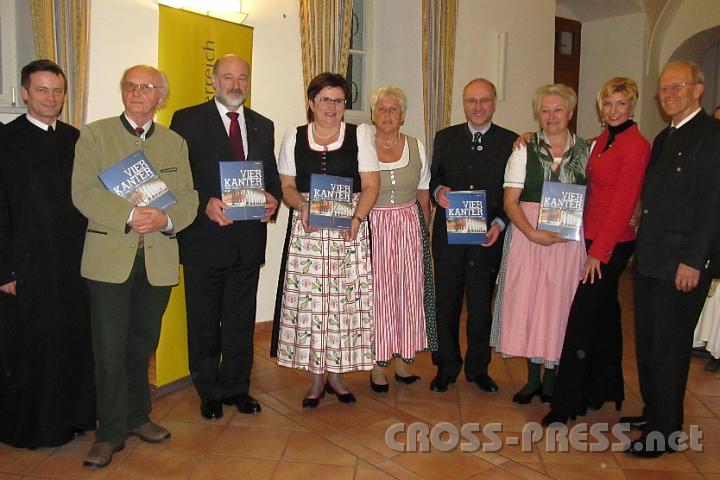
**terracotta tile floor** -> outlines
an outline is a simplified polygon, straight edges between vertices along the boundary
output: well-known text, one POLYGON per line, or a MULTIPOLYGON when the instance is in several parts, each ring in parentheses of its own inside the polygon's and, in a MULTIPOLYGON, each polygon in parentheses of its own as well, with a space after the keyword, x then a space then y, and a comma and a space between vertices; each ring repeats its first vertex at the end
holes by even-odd
MULTIPOLYGON (((487 395, 461 378, 444 394, 432 394, 427 387, 435 371, 428 354, 420 355, 413 369, 423 380, 413 385, 398 385, 391 378, 389 394, 376 394, 369 389, 367 372, 347 375, 346 382, 359 399, 355 405, 339 404, 335 398, 328 395, 314 411, 299 408, 307 380, 304 374, 279 367, 268 358, 270 336, 266 325, 259 325, 256 337, 256 358, 251 392, 262 402, 263 413, 249 417, 225 406, 225 417, 219 421, 206 421, 199 416, 199 400, 192 386, 155 400, 153 417, 173 431, 172 440, 160 445, 144 444, 134 437, 105 470, 93 471, 83 469, 81 462, 93 439, 92 433, 61 448, 28 451, 0 445, 0 480, 97 478, 118 479, 338 479, 372 480, 379 479, 550 479, 711 479, 720 480, 720 373, 704 372, 705 359, 693 357, 686 399, 686 425, 695 424, 702 428, 704 451, 679 453, 652 460, 636 459, 612 450, 588 453, 574 449, 564 452, 551 451, 542 440, 528 449, 515 441, 527 422, 537 422, 548 409, 536 399, 528 406, 512 405, 511 396, 525 381, 525 360, 493 358, 490 373, 500 385, 500 393, 487 395), (464 423, 501 422, 503 430, 496 438, 504 440, 502 448, 442 451, 434 446, 430 452, 397 452, 386 443, 386 432, 393 424, 425 422, 431 427, 445 421, 459 427, 464 423)), ((626 396, 622 414, 637 414, 641 408, 634 355, 630 274, 625 273, 622 286, 626 396)), ((580 420, 593 423, 615 421, 619 415, 610 404, 580 420)), ((454 444, 449 434, 444 432, 433 445, 454 444)), ((400 434, 393 439, 407 444, 407 436, 400 434)), ((479 442, 489 442, 491 438, 477 433, 479 442)), ((472 438, 465 436, 460 441, 465 443, 472 438)))

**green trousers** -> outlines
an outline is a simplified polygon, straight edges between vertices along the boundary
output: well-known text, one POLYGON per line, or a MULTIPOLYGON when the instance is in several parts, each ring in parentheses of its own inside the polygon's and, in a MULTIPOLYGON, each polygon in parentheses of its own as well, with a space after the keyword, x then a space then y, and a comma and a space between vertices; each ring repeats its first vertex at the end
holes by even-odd
POLYGON ((149 421, 151 402, 147 377, 149 358, 156 349, 160 332, 161 320, 169 299, 171 286, 153 286, 148 283, 143 250, 139 249, 129 278, 123 283, 117 284, 88 280, 90 301, 92 340, 95 365, 98 425, 95 441, 112 443, 116 445, 124 444, 130 430, 149 421))

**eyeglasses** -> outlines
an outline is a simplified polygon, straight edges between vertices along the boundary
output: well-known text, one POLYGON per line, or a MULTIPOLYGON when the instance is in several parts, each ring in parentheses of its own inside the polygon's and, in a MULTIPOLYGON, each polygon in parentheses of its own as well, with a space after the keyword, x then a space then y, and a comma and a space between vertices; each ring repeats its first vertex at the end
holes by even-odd
POLYGON ((692 86, 697 84, 697 82, 692 83, 690 82, 678 82, 673 84, 662 86, 658 86, 657 91, 658 94, 665 94, 671 91, 674 92, 678 92, 683 88, 687 86, 692 86))
POLYGON ((466 98, 463 100, 465 104, 470 105, 488 105, 493 103, 494 102, 494 98, 488 97, 484 97, 480 98, 466 98))
POLYGON ((335 104, 337 106, 344 106, 345 104, 345 99, 343 98, 320 97, 315 100, 318 102, 325 105, 335 104))
POLYGON ((147 83, 143 83, 137 84, 133 82, 125 82, 121 85, 124 92, 129 93, 139 90, 141 92, 148 92, 154 89, 158 89, 162 88, 161 86, 147 83))

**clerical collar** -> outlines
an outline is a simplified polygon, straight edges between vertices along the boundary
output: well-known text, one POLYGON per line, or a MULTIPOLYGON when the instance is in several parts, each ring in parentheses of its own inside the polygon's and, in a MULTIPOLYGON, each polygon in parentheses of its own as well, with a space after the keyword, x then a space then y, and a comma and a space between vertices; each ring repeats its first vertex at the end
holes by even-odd
POLYGON ((48 128, 51 127, 55 130, 57 129, 57 120, 55 121, 51 124, 47 124, 33 117, 28 113, 26 113, 26 117, 28 121, 39 128, 43 129, 44 131, 48 131, 48 128))
MULTIPOLYGON (((123 113, 120 117, 121 122, 127 131, 134 136, 137 136, 135 129, 139 126, 138 125, 123 113)), ((139 137, 143 140, 148 139, 154 132, 155 127, 154 122, 151 120, 143 125, 139 125, 143 128, 143 134, 139 137)))
POLYGON ((700 107, 692 113, 676 124, 675 125, 672 121, 671 126, 676 128, 677 129, 681 128, 684 125, 694 118, 702 109, 701 107, 700 107))

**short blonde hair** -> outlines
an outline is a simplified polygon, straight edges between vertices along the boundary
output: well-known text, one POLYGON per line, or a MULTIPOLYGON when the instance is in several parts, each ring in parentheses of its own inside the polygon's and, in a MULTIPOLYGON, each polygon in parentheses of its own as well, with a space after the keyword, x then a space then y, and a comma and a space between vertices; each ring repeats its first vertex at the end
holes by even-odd
POLYGON ((637 84, 633 79, 626 77, 614 77, 606 82, 599 90, 596 97, 598 107, 602 112, 602 103, 606 98, 615 93, 621 93, 625 95, 633 108, 635 107, 638 97, 639 97, 637 84))
POLYGON ((573 88, 563 84, 549 84, 539 87, 535 92, 532 101, 533 112, 537 118, 539 116, 540 104, 543 97, 551 95, 556 95, 562 98, 566 105, 569 111, 573 111, 577 104, 577 95, 573 88))
POLYGON ((402 114, 406 113, 407 107, 407 98, 403 90, 397 87, 389 86, 381 86, 372 93, 370 97, 370 106, 371 110, 374 110, 377 103, 382 99, 386 97, 395 97, 400 105, 402 114))

